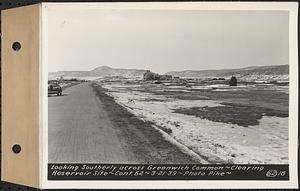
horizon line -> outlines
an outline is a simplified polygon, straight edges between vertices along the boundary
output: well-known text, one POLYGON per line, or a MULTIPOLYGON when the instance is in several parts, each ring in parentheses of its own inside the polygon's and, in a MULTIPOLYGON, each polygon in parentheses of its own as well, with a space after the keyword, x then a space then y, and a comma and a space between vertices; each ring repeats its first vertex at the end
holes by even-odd
MULTIPOLYGON (((165 74, 171 72, 176 72, 193 71, 209 71, 226 70, 234 70, 250 68, 260 67, 264 67, 269 66, 269 67, 276 66, 289 66, 289 64, 281 64, 277 65, 264 65, 248 66, 240 68, 236 68, 222 69, 198 69, 194 70, 190 69, 182 70, 173 70, 166 72, 162 73, 165 74)), ((98 68, 105 67, 112 69, 116 69, 131 70, 150 70, 152 73, 153 71, 149 69, 142 69, 124 68, 116 68, 105 65, 101 65, 103 66, 99 66, 91 70, 61 70, 52 72, 48 72, 48 74, 52 73, 63 72, 90 72, 98 68)), ((158 72, 153 72, 156 73, 160 73, 158 72)))

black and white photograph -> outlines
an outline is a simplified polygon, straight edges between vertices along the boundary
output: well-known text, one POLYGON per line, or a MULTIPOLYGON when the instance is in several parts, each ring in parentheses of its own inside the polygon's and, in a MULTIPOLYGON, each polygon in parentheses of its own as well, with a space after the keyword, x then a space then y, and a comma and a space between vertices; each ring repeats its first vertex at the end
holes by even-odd
POLYGON ((290 76, 290 50, 289 11, 279 10, 222 10, 146 9, 97 9, 90 6, 88 10, 75 8, 55 9, 48 7, 47 26, 48 118, 48 163, 55 164, 152 164, 156 165, 173 164, 223 165, 228 164, 255 165, 289 165, 290 76))
POLYGON ((50 42, 48 94, 49 114, 49 162, 144 163, 229 163, 262 164, 272 163, 288 164, 288 146, 289 88, 288 13, 281 11, 131 11, 92 11, 85 13, 69 12, 67 16, 63 11, 49 18, 51 29, 49 37, 55 36, 56 40, 50 42), (80 23, 80 30, 76 29, 80 23))
POLYGON ((299 118, 298 7, 298 2, 246 2, 234 1, 226 2, 178 1, 174 2, 60 1, 39 1, 12 3, 8 1, 1 4, 1 60, 1 180, 0 189, 64 190, 149 189, 193 190, 204 189, 299 189, 299 118))

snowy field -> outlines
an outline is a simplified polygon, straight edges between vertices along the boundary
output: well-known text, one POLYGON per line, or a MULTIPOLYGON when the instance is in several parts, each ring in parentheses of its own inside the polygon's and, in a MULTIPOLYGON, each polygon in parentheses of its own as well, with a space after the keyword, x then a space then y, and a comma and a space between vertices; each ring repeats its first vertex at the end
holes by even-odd
MULTIPOLYGON (((264 115, 259 119, 257 125, 242 126, 234 123, 206 119, 192 115, 187 115, 182 113, 174 112, 176 109, 201 108, 214 108, 223 107, 224 100, 230 104, 230 99, 219 96, 219 94, 228 96, 228 93, 240 92, 243 97, 231 100, 242 102, 263 105, 260 96, 256 100, 248 101, 253 98, 247 98, 247 92, 259 95, 263 87, 264 97, 268 91, 270 96, 276 93, 284 97, 288 92, 288 86, 282 87, 268 86, 260 87, 253 85, 230 88, 226 85, 190 86, 190 87, 171 85, 165 86, 160 84, 146 86, 142 83, 132 83, 118 82, 104 83, 98 82, 102 87, 108 90, 107 94, 113 97, 118 103, 143 120, 150 121, 155 125, 169 134, 170 137, 186 147, 210 163, 229 163, 252 164, 288 164, 288 117, 279 117, 275 115, 264 115), (195 95, 194 90, 199 90, 199 95, 190 99, 186 99, 190 91, 195 95), (176 92, 178 96, 169 96, 174 94, 171 92, 176 92), (202 90, 206 92, 201 93, 202 90)), ((288 105, 278 105, 274 100, 274 103, 265 103, 266 107, 270 105, 275 108, 282 108, 287 111, 288 105)))

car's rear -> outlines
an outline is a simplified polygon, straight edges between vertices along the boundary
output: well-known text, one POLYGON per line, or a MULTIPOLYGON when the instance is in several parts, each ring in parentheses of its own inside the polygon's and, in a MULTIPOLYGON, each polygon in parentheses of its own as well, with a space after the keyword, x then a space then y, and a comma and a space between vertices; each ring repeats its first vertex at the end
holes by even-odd
POLYGON ((58 96, 62 95, 62 89, 59 85, 55 84, 48 84, 48 95, 51 94, 57 94, 58 96))

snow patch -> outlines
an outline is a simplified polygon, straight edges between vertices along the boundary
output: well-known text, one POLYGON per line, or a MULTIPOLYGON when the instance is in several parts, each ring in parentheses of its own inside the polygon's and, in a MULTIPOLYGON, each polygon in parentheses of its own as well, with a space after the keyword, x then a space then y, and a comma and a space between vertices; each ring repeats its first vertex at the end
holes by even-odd
POLYGON ((149 93, 145 93, 137 91, 126 91, 122 88, 118 89, 118 86, 111 85, 104 87, 112 91, 107 93, 114 98, 116 102, 122 105, 135 115, 144 120, 150 121, 159 126, 172 130, 171 137, 189 149, 200 156, 205 156, 210 163, 229 163, 252 164, 288 164, 288 118, 271 117, 265 116, 260 120, 260 124, 255 126, 243 127, 237 125, 211 121, 188 115, 177 113, 173 113, 173 109, 195 107, 211 107, 222 106, 219 102, 211 100, 183 100, 166 98, 164 95, 156 95, 149 93), (154 101, 157 99, 160 101, 154 101), (160 100, 166 100, 163 102, 160 100))

